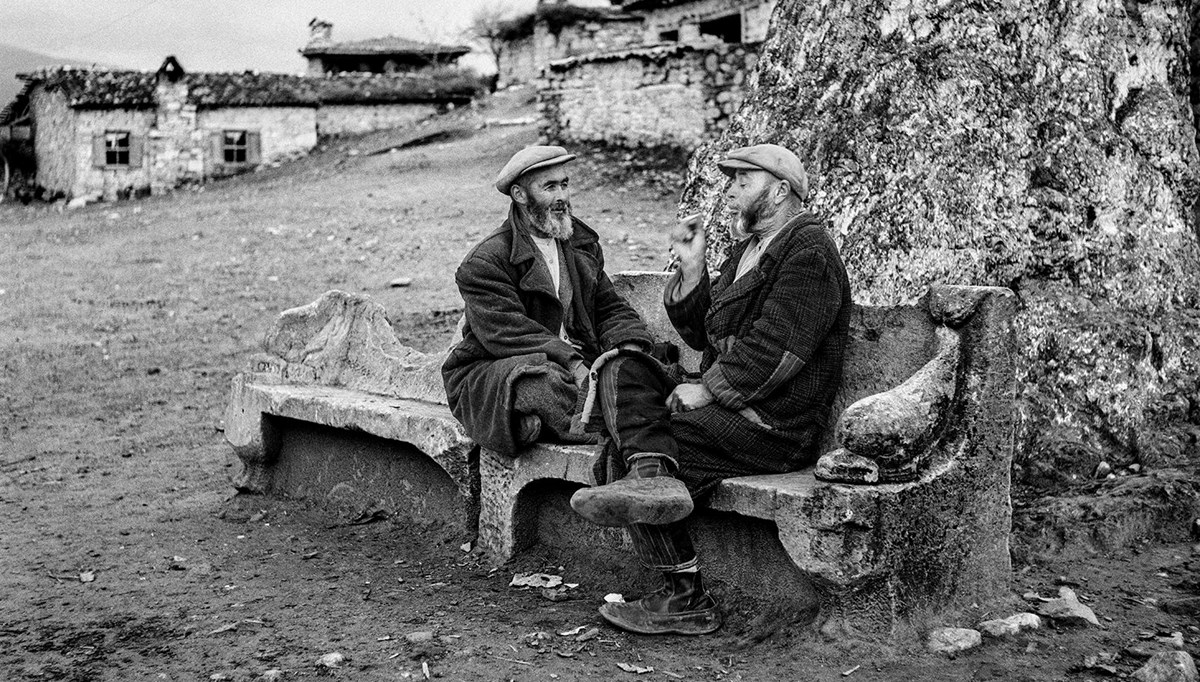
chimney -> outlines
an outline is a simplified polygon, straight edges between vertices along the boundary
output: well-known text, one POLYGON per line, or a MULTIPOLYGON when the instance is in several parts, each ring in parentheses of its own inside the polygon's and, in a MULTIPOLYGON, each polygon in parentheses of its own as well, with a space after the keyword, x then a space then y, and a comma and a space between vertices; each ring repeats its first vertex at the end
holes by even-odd
POLYGON ((331 42, 332 28, 333 24, 315 17, 309 22, 310 34, 309 45, 331 42))

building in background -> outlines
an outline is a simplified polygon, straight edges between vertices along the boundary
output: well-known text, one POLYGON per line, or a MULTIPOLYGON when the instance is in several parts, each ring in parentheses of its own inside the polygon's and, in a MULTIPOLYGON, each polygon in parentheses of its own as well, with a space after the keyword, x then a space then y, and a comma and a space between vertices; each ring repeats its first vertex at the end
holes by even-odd
POLYGON ((454 65, 458 59, 470 52, 471 48, 466 46, 425 43, 391 35, 379 38, 342 42, 332 42, 332 24, 315 17, 309 22, 310 38, 308 44, 299 51, 307 61, 307 73, 311 76, 333 75, 347 73, 364 73, 389 74, 414 72, 433 67, 454 65))
POLYGON ((168 57, 156 72, 57 67, 20 75, 25 84, 18 98, 0 113, 0 123, 31 141, 34 181, 44 195, 74 197, 98 195, 108 200, 168 191, 179 185, 235 174, 308 153, 322 137, 402 126, 430 116, 449 106, 468 103, 480 93, 481 80, 471 74, 407 75, 350 74, 323 78, 267 73, 187 73, 174 57, 168 57))
POLYGON ((740 106, 757 62, 759 46, 765 40, 776 0, 613 0, 623 14, 637 17, 640 36, 635 45, 574 55, 548 61, 539 68, 539 99, 546 137, 562 143, 592 142, 634 147, 659 146, 690 152, 726 128, 740 106))
POLYGON ((604 7, 585 7, 562 3, 540 3, 533 11, 507 20, 498 27, 499 37, 505 45, 498 58, 498 85, 503 86, 534 82, 542 75, 542 71, 550 62, 569 57, 631 47, 643 43, 645 32, 641 17, 604 7))
POLYGON ((643 42, 649 44, 676 42, 687 44, 701 44, 716 41, 727 44, 758 43, 765 40, 770 18, 777 0, 612 0, 623 11, 636 14, 642 18, 644 31, 643 42))

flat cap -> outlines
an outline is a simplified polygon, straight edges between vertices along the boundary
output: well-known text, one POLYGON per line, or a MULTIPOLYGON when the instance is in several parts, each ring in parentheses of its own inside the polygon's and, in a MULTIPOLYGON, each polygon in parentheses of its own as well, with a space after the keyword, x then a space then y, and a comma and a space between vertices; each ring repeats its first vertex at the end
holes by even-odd
POLYGON ((808 197, 808 185, 807 174, 801 161, 794 153, 784 147, 773 144, 761 144, 730 150, 724 159, 718 163, 719 168, 727 175, 731 177, 735 176, 737 170, 765 170, 780 179, 788 181, 794 194, 803 200, 808 197))
POLYGON ((535 145, 523 149, 514 154, 499 173, 495 182, 496 190, 505 195, 509 195, 512 186, 521 175, 530 171, 569 162, 576 158, 576 155, 568 153, 563 147, 555 146, 535 145))

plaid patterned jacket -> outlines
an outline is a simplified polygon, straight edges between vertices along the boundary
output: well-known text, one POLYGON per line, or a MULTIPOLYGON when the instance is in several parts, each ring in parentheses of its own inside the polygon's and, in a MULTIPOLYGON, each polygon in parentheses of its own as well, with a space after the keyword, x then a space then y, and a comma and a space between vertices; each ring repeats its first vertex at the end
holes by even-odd
MULTIPOLYGON (((827 425, 829 411, 841 381, 852 303, 847 273, 835 244, 826 232, 824 223, 809 213, 794 218, 768 246, 757 265, 734 283, 737 266, 750 241, 735 246, 714 283, 707 276, 683 299, 674 302, 666 295, 667 314, 685 342, 702 353, 702 381, 715 396, 717 403, 808 448, 817 441, 827 425)), ((665 289, 669 293, 677 289, 678 272, 665 289)))

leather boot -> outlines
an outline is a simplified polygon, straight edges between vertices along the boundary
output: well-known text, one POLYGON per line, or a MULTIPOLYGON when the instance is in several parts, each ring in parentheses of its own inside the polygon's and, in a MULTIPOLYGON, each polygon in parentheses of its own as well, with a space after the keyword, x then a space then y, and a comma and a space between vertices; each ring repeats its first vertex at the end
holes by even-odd
POLYGON ((633 602, 606 603, 600 607, 599 612, 604 619, 621 629, 641 634, 670 634, 697 635, 711 633, 722 626, 722 617, 715 599, 704 590, 700 572, 664 572, 666 583, 662 588, 633 602))
POLYGON ((690 493, 682 482, 672 476, 663 456, 656 453, 640 453, 631 457, 630 471, 624 478, 602 486, 581 489, 575 492, 570 501, 572 508, 583 517, 598 525, 615 527, 641 523, 659 525, 678 521, 688 516, 694 508, 690 493))

